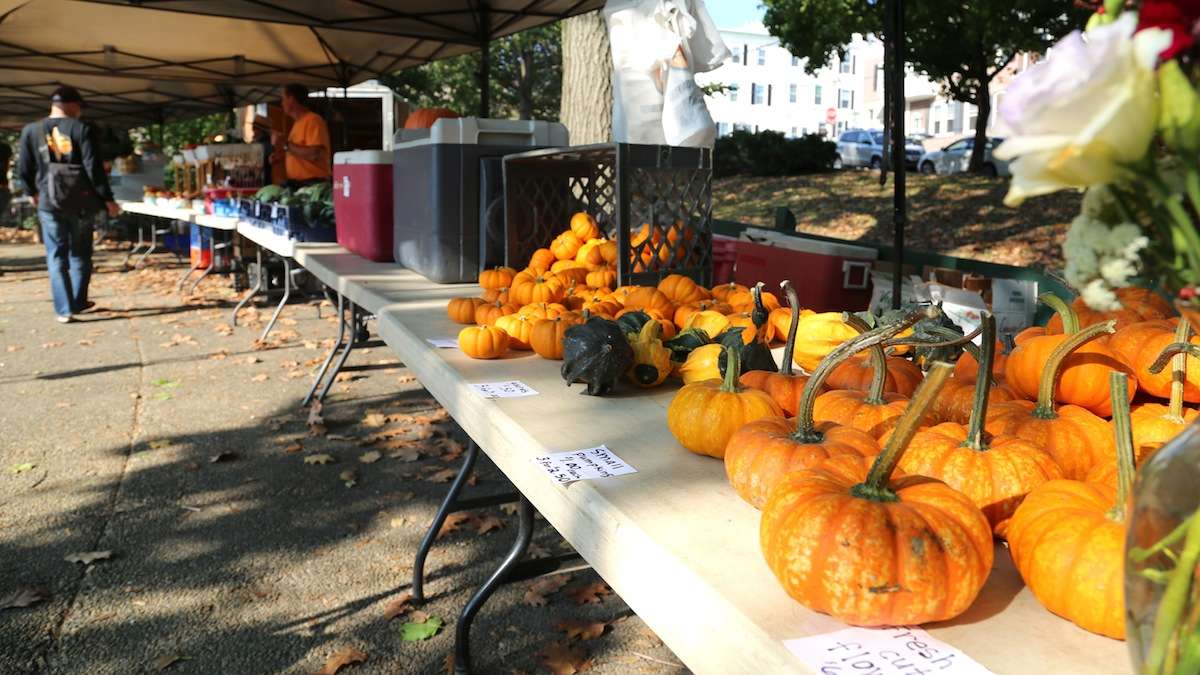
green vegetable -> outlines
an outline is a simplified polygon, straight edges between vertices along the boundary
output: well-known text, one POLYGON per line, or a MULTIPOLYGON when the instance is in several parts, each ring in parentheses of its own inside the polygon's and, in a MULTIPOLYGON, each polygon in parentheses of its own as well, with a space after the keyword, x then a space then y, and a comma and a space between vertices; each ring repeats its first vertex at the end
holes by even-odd
POLYGON ((254 199, 260 202, 269 203, 277 201, 286 191, 282 186, 274 185, 269 185, 260 189, 255 195, 254 199))
POLYGON ((431 617, 423 622, 409 622, 402 625, 400 631, 402 640, 408 642, 427 640, 437 634, 443 625, 443 620, 437 617, 431 617))

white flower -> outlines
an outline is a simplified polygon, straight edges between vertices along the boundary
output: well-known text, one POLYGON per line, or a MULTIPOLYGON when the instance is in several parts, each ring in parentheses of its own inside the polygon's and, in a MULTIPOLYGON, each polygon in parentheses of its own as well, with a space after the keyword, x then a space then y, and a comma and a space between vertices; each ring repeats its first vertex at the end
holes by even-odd
POLYGON ((1081 295, 1087 305, 1093 309, 1100 311, 1113 311, 1118 310, 1122 307, 1114 291, 1106 286, 1101 280, 1097 279, 1088 284, 1082 288, 1081 295))
POLYGON ((1086 213, 1082 213, 1074 219, 1064 242, 1065 276, 1068 282, 1080 290, 1085 302, 1094 309, 1106 311, 1120 306, 1112 289, 1127 286, 1140 270, 1140 252, 1149 245, 1149 241, 1136 224, 1124 223, 1112 226, 1086 213))
POLYGON ((1135 34, 1137 17, 1134 12, 1124 12, 1116 21, 1084 33, 1076 31, 1059 40, 1045 59, 1015 78, 999 105, 999 112, 1013 132, 995 152, 997 159, 1016 159, 1009 166, 1014 177, 1004 203, 1014 207, 1025 199, 1069 187, 1085 187, 1114 181, 1119 165, 1135 162, 1145 155, 1154 134, 1158 115, 1155 68, 1158 53, 1172 41, 1170 32, 1159 29, 1145 29, 1135 34))

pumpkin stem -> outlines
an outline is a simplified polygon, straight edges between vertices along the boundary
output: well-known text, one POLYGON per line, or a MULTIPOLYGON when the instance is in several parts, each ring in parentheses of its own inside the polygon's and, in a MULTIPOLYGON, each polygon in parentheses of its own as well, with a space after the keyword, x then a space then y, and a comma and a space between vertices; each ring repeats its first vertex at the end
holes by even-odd
POLYGON ((965 446, 977 451, 983 451, 987 449, 984 433, 989 396, 992 384, 991 372, 994 364, 995 354, 996 321, 994 315, 989 312, 984 312, 982 318, 983 345, 979 350, 977 375, 965 446))
POLYGON ((927 348, 962 347, 966 348, 966 344, 972 344, 973 340, 981 334, 983 327, 978 327, 973 331, 964 335, 955 332, 941 326, 931 326, 924 331, 942 336, 947 339, 940 341, 930 341, 915 337, 901 338, 889 341, 884 345, 885 347, 908 346, 927 348))
POLYGON ((1073 307, 1053 293, 1043 293, 1038 296, 1038 300, 1052 308, 1060 317, 1063 323, 1063 332, 1067 335, 1072 335, 1080 330, 1080 325, 1078 316, 1073 307))
POLYGON ((923 319, 937 318, 939 310, 931 306, 914 311, 898 322, 871 330, 841 344, 823 358, 806 383, 801 395, 797 412, 797 429, 792 438, 803 443, 821 442, 823 435, 816 428, 813 412, 816 399, 830 373, 847 358, 865 349, 876 347, 923 319))
POLYGON ((1168 417, 1174 422, 1183 423, 1183 396, 1186 383, 1187 357, 1200 355, 1200 346, 1190 344, 1190 323, 1186 320, 1180 320, 1176 330, 1173 343, 1167 345, 1148 370, 1152 373, 1157 374, 1165 367, 1169 359, 1172 365, 1172 381, 1170 393, 1168 417))
POLYGON ((1084 344, 1106 334, 1112 334, 1115 329, 1115 319, 1092 325, 1073 334, 1068 334, 1065 340, 1057 345, 1046 361, 1039 385, 1037 403, 1032 415, 1040 419, 1054 419, 1058 416, 1055 411, 1053 398, 1056 386, 1067 357, 1084 344))
POLYGON ((788 280, 782 280, 780 286, 786 297, 791 312, 789 329, 786 339, 783 355, 783 365, 780 373, 786 376, 793 376, 793 358, 800 313, 798 294, 788 280))
POLYGON ((739 380, 741 367, 740 354, 740 350, 726 345, 722 347, 726 357, 726 367, 721 391, 733 393, 740 391, 739 380))
MULTIPOLYGON (((982 363, 982 352, 979 346, 975 345, 973 340, 976 335, 983 334, 983 324, 979 328, 971 334, 967 336, 960 336, 953 331, 942 326, 932 326, 925 330, 929 333, 948 338, 955 337, 955 340, 942 343, 924 343, 930 346, 956 346, 960 347, 974 358, 977 364, 982 363)), ((994 375, 990 379, 994 385, 997 381, 994 375)))
POLYGON ((887 487, 891 476, 931 406, 953 371, 953 365, 943 362, 935 362, 931 367, 924 381, 919 385, 903 415, 899 419, 884 449, 876 458, 870 469, 864 482, 854 486, 851 490, 852 496, 877 501, 897 501, 898 497, 887 487))
MULTIPOLYGON (((877 346, 867 349, 872 368, 872 377, 864 403, 870 405, 883 405, 885 402, 883 398, 888 374, 886 356, 882 346, 877 346)), ((842 320, 861 334, 868 332, 870 328, 861 318, 852 314, 845 313, 842 320)))
POLYGON ((1125 519, 1127 500, 1131 490, 1135 468, 1135 455, 1128 392, 1128 375, 1114 370, 1110 375, 1110 387, 1117 454, 1118 483, 1115 504, 1107 513, 1108 519, 1122 523, 1125 519))

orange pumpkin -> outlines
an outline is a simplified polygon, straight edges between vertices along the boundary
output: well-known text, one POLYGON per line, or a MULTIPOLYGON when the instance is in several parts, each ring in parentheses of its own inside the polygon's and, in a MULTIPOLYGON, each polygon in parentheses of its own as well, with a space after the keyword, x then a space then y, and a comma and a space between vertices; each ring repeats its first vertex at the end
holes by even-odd
POLYGON ((689 277, 678 274, 672 274, 663 278, 659 283, 657 288, 675 305, 682 305, 700 302, 711 298, 711 294, 689 277))
POLYGON ((477 307, 486 303, 482 298, 472 297, 462 297, 458 298, 452 298, 447 305, 447 312, 450 319, 456 323, 465 324, 471 324, 475 323, 475 315, 477 307))
POLYGON ((1200 416, 1195 409, 1185 409, 1183 405, 1189 358, 1200 358, 1200 346, 1188 341, 1190 330, 1189 322, 1181 321, 1174 335, 1174 342, 1164 348, 1154 363, 1147 368, 1147 372, 1152 375, 1160 374, 1169 360, 1171 364, 1172 382, 1168 404, 1148 403, 1135 407, 1132 412, 1132 428, 1135 459, 1139 465, 1168 441, 1175 437, 1200 416))
MULTIPOLYGON (((1111 414, 1111 403, 1105 385, 1109 373, 1113 371, 1132 373, 1130 369, 1120 357, 1099 340, 1081 346, 1067 358, 1054 393, 1055 400, 1082 407, 1104 418, 1111 414)), ((1048 356, 1071 335, 1079 331, 1073 310, 1054 296, 1047 294, 1040 297, 1043 301, 1056 307, 1067 323, 1067 334, 1035 336, 1028 338, 1015 348, 1007 360, 1005 382, 1016 392, 1026 398, 1036 398, 1048 356)), ((1131 400, 1136 390, 1135 386, 1130 388, 1131 400)))
MULTIPOLYGON (((1012 517, 1007 531, 1009 547, 1015 566, 1035 597, 1047 609, 1087 630, 1118 639, 1125 638, 1124 577, 1126 503, 1133 477, 1133 450, 1124 373, 1114 372, 1110 374, 1114 414, 1116 462, 1119 468, 1117 485, 1069 480, 1049 481, 1030 492, 1012 517)), ((1110 456, 1105 463, 1114 463, 1110 456)))
MULTIPOLYGON (((955 377, 965 380, 974 380, 978 370, 978 362, 973 352, 969 350, 963 353, 955 363, 955 377)), ((1005 366, 1007 361, 1007 355, 1001 352, 1003 348, 998 341, 995 346, 996 351, 993 369, 993 377, 997 382, 1003 378, 1005 366)))
MULTIPOLYGON (((1136 322, 1118 330, 1108 339, 1108 347, 1121 357, 1132 370, 1137 379, 1138 390, 1159 398, 1167 398, 1171 396, 1174 375, 1173 370, 1152 370, 1151 366, 1157 361, 1164 348, 1173 342, 1185 342, 1200 345, 1200 337, 1190 336, 1189 322, 1176 319, 1136 322)), ((1200 364, 1190 364, 1185 367, 1183 386, 1183 400, 1189 402, 1200 402, 1200 364)))
POLYGON ((689 451, 717 458, 723 458, 729 438, 739 429, 752 421, 766 417, 782 417, 782 411, 766 393, 753 389, 744 389, 737 383, 740 372, 739 350, 726 347, 727 364, 724 380, 706 380, 686 385, 676 393, 667 410, 668 428, 679 443, 689 451))
MULTIPOLYGON (((830 389, 839 389, 864 391, 869 389, 874 378, 875 369, 868 355, 860 354, 842 363, 829 377, 827 385, 830 389)), ((908 359, 897 357, 886 357, 883 389, 884 393, 895 393, 909 397, 924 378, 920 368, 908 359)))
MULTIPOLYGON (((1115 320, 1117 331, 1128 325, 1144 321, 1168 318, 1176 315, 1168 301, 1156 293, 1147 289, 1137 287, 1115 288, 1116 295, 1121 305, 1121 309, 1109 312, 1101 312, 1088 307, 1081 296, 1076 298, 1070 305, 1078 318, 1078 326, 1082 328, 1109 320, 1115 320)), ((1063 334, 1063 317, 1057 313, 1046 325, 1047 334, 1063 334)))
POLYGON ((585 302, 582 307, 583 311, 588 311, 594 315, 606 318, 614 318, 616 314, 622 311, 623 307, 617 302, 605 299, 599 299, 585 302))
POLYGON ((499 301, 503 303, 508 302, 508 287, 498 289, 485 289, 481 295, 481 299, 488 303, 499 301))
POLYGON ((1004 536, 1009 520, 1024 496, 1046 481, 1061 478, 1063 473, 1052 457, 1036 445, 1019 438, 985 435, 984 429, 991 385, 990 371, 994 358, 996 323, 994 315, 984 314, 983 319, 983 347, 981 361, 985 366, 977 371, 973 399, 967 425, 950 422, 917 431, 899 465, 903 471, 938 479, 968 496, 984 513, 997 536, 1004 536))
POLYGON ((529 269, 540 272, 549 270, 557 258, 553 252, 547 248, 538 248, 532 255, 529 264, 529 269))
MULTIPOLYGON (((768 321, 774 326, 776 339, 781 339, 786 340, 788 335, 791 333, 790 328, 793 316, 793 310, 785 307, 769 311, 768 321)), ((812 310, 804 309, 800 309, 796 318, 802 318, 809 315, 816 314, 812 310)))
MULTIPOLYGON (((752 312, 741 312, 727 315, 727 319, 730 327, 738 327, 743 328, 741 336, 745 345, 753 341, 758 337, 758 329, 754 322, 752 312)), ((768 321, 763 326, 763 339, 768 343, 775 339, 774 326, 768 321)))
MULTIPOLYGON (((788 416, 795 416, 798 410, 800 399, 809 377, 795 372, 792 358, 795 345, 795 330, 801 314, 789 312, 790 324, 785 333, 787 337, 782 357, 783 361, 779 372, 756 370, 745 372, 739 381, 745 386, 762 390, 770 395, 788 416)), ((798 304, 798 298, 796 292, 788 280, 781 282, 781 287, 794 308, 798 304)), ((822 385, 816 393, 821 394, 826 388, 822 385)))
MULTIPOLYGON (((941 391, 932 410, 932 415, 943 422, 951 422, 962 425, 967 425, 974 404, 979 368, 976 356, 981 351, 972 343, 963 344, 965 350, 955 364, 954 374, 941 391), (961 366, 967 359, 971 363, 966 367, 961 366)), ((993 384, 989 383, 988 403, 993 403, 1010 401, 1020 399, 1019 395, 1003 383, 993 384)), ((996 352, 1000 347, 999 342, 993 340, 993 364, 1005 358, 996 352)), ((991 371, 997 372, 994 364, 991 371)), ((994 375, 992 381, 997 379, 994 375)))
POLYGON ((520 305, 535 303, 542 303, 561 302, 565 296, 566 284, 558 275, 547 271, 536 275, 526 270, 517 274, 510 289, 510 295, 514 302, 520 305))
POLYGON ((510 338, 506 332, 493 326, 469 326, 461 330, 458 336, 458 342, 460 350, 469 357, 479 359, 492 359, 501 356, 507 351, 510 338))
POLYGON ((784 472, 807 466, 825 457, 852 452, 866 456, 876 453, 879 447, 873 436, 848 426, 830 422, 821 423, 814 415, 814 404, 828 375, 839 362, 861 349, 878 346, 905 327, 899 325, 884 327, 858 335, 833 351, 815 370, 803 387, 794 424, 762 422, 745 426, 729 439, 725 456, 726 474, 735 491, 747 502, 759 508, 764 504, 771 490, 784 476, 784 472))
MULTIPOLYGON (((733 308, 735 312, 748 312, 753 310, 755 305, 752 291, 748 290, 744 292, 733 292, 728 294, 724 300, 733 308)), ((777 298, 774 294, 765 291, 762 295, 762 301, 767 310, 771 311, 782 308, 777 298)))
POLYGON ((551 243, 549 248, 558 260, 573 260, 584 242, 570 230, 561 233, 551 243))
POLYGON ((535 353, 544 358, 554 360, 563 360, 563 340, 567 329, 571 326, 579 324, 583 321, 578 315, 571 314, 534 320, 530 332, 530 345, 535 353))
POLYGON ((654 287, 638 287, 631 290, 626 296, 623 303, 626 308, 652 310, 658 311, 662 317, 673 317, 675 309, 674 305, 667 296, 654 287))
POLYGON ((534 322, 540 319, 518 314, 512 314, 500 317, 495 322, 495 326, 508 334, 510 338, 509 346, 516 350, 531 350, 530 341, 534 322))
POLYGON ((593 271, 587 273, 584 281, 588 287, 595 288, 606 288, 615 286, 617 281, 617 274, 615 270, 607 267, 601 270, 593 271))
POLYGON ((594 218, 589 214, 585 212, 577 212, 571 217, 570 224, 570 229, 576 236, 580 240, 586 242, 589 240, 599 238, 601 234, 598 226, 594 218))
POLYGON ((508 267, 496 267, 481 272, 479 276, 479 285, 483 288, 489 290, 501 289, 509 287, 517 271, 508 267))
POLYGON ((675 325, 681 330, 686 327, 691 316, 699 312, 711 310, 725 316, 733 311, 727 304, 712 300, 703 300, 701 301, 678 306, 673 316, 675 325))
POLYGON ((1036 404, 1022 400, 996 403, 989 408, 986 430, 995 435, 1012 436, 1024 439, 1045 450, 1056 460, 1067 479, 1082 480, 1091 468, 1113 456, 1113 440, 1108 423, 1087 409, 1073 405, 1055 407, 1053 394, 1065 361, 1080 346, 1103 335, 1112 333, 1112 321, 1087 327, 1061 341, 1046 360, 1041 376, 1036 404))
POLYGON ((502 316, 514 314, 520 310, 517 306, 497 300, 497 301, 477 306, 475 313, 475 323, 480 326, 487 325, 494 325, 496 320, 502 316))
POLYGON ((714 286, 711 290, 711 294, 714 300, 728 303, 727 298, 730 295, 736 293, 749 293, 749 288, 735 282, 714 286))
POLYGON ((531 303, 520 308, 516 314, 522 316, 527 316, 533 319, 555 318, 570 311, 565 305, 558 303, 531 303))
POLYGON ((823 466, 791 472, 772 491, 760 522, 760 542, 766 562, 786 592, 801 604, 852 625, 869 626, 913 625, 950 619, 968 609, 985 583, 992 566, 994 551, 991 528, 983 514, 966 496, 944 484, 921 476, 891 478, 922 418, 952 367, 938 362, 933 367, 891 440, 866 473, 849 474, 823 466))
POLYGON ((598 246, 605 265, 616 266, 618 258, 619 251, 617 243, 611 240, 607 240, 598 246))
POLYGON ((600 247, 605 243, 604 239, 593 238, 585 240, 583 244, 577 252, 575 257, 575 261, 590 266, 606 266, 600 247))
POLYGON ((445 118, 457 118, 461 116, 458 113, 450 109, 442 107, 433 107, 431 108, 418 108, 411 110, 405 119, 404 126, 405 129, 430 129, 437 120, 445 118))
POLYGON ((552 270, 567 287, 578 285, 581 286, 587 285, 587 279, 590 272, 584 267, 577 264, 571 261, 570 265, 577 265, 573 267, 563 267, 558 270, 552 270))

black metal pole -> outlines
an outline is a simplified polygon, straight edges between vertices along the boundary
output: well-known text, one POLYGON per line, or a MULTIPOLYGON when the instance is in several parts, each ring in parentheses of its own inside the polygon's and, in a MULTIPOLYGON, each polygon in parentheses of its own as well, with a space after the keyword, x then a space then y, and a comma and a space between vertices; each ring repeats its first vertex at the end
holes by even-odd
POLYGON ((491 64, 490 53, 491 32, 490 19, 490 9, 486 3, 481 3, 479 10, 479 23, 481 47, 480 70, 478 74, 478 79, 480 90, 480 98, 479 117, 484 118, 490 117, 490 68, 491 64))
POLYGON ((901 306, 903 266, 904 262, 904 232, 907 222, 905 137, 904 113, 905 109, 904 83, 905 77, 905 60, 904 7, 903 0, 890 0, 891 31, 888 42, 891 49, 891 112, 892 167, 894 184, 893 207, 895 265, 894 270, 892 308, 897 309, 901 306))

